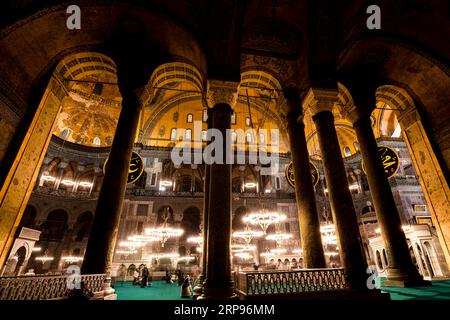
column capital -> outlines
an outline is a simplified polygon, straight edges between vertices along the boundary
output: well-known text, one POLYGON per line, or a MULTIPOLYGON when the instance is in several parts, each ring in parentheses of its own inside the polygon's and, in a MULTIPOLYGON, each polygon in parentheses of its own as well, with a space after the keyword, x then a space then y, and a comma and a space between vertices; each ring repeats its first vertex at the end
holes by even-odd
POLYGON ((208 102, 211 108, 215 105, 220 103, 224 103, 234 107, 237 100, 239 86, 239 82, 233 81, 212 80, 208 80, 207 97, 208 102))
POLYGON ((337 106, 343 117, 347 119, 353 124, 354 124, 363 117, 370 117, 370 112, 366 112, 366 111, 359 108, 353 103, 351 103, 344 105, 340 103, 337 103, 337 106))
POLYGON ((295 87, 286 87, 288 88, 283 88, 283 95, 286 101, 287 102, 283 105, 282 109, 283 115, 284 113, 287 118, 290 114, 302 114, 302 106, 300 94, 299 89, 295 87))
POLYGON ((304 110, 309 110, 313 116, 321 112, 326 111, 332 112, 333 106, 337 103, 338 99, 338 89, 320 88, 310 88, 303 101, 302 106, 304 110))

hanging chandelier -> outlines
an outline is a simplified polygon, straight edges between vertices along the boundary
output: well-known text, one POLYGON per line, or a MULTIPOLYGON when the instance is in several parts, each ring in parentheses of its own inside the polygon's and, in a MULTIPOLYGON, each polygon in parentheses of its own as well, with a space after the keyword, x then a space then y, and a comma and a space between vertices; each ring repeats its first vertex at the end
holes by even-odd
POLYGON ((234 256, 240 258, 244 260, 248 260, 253 258, 253 255, 252 255, 248 253, 242 252, 238 252, 240 253, 235 253, 234 256))
POLYGON ((48 256, 47 251, 46 251, 43 256, 39 256, 34 259, 42 262, 42 264, 45 264, 45 262, 54 260, 54 257, 50 256, 48 256))
POLYGON ((255 225, 259 225, 262 229, 265 234, 269 225, 281 222, 287 219, 286 215, 285 214, 281 214, 277 212, 271 212, 264 208, 261 212, 251 213, 245 216, 244 215, 243 221, 250 224, 255 225))
POLYGON ((256 249, 256 246, 254 245, 249 245, 233 244, 231 247, 231 248, 233 252, 237 252, 252 251, 256 249))
POLYGON ((271 249, 270 251, 271 253, 276 255, 283 254, 287 252, 287 249, 283 248, 274 248, 276 249, 271 249))
POLYGON ((121 241, 118 245, 119 247, 123 247, 125 249, 120 249, 116 250, 117 255, 118 254, 123 254, 128 255, 137 253, 137 249, 144 246, 146 243, 142 241, 139 241, 135 238, 140 236, 137 235, 136 236, 132 236, 128 237, 128 241, 121 241))
POLYGON ((81 257, 72 256, 68 256, 66 257, 62 257, 63 260, 68 263, 76 263, 81 261, 84 259, 81 257))
POLYGON ((326 245, 330 244, 335 245, 337 244, 337 238, 335 230, 335 225, 333 224, 325 224, 320 227, 320 230, 323 244, 326 245))
POLYGON ((145 233, 149 236, 158 238, 161 243, 161 247, 164 247, 165 244, 169 238, 175 237, 179 237, 183 234, 184 230, 182 229, 169 227, 165 225, 162 226, 157 228, 149 228, 145 229, 145 233))
POLYGON ((149 242, 159 241, 159 238, 155 237, 156 236, 140 235, 133 235, 128 237, 128 241, 132 242, 137 244, 142 243, 142 246, 149 242))
POLYGON ((164 210, 163 217, 162 215, 163 220, 163 224, 159 227, 155 228, 149 228, 145 229, 145 233, 147 236, 154 237, 158 238, 161 243, 161 247, 164 247, 165 244, 169 238, 175 237, 179 237, 183 234, 184 230, 179 228, 173 228, 168 226, 169 212, 168 208, 167 206, 164 210))
POLYGON ((284 240, 288 240, 292 238, 293 237, 292 234, 284 233, 278 233, 274 234, 270 234, 266 236, 266 240, 272 240, 276 241, 277 244, 279 244, 284 240))
POLYGON ((243 239, 248 246, 254 238, 257 238, 263 236, 264 232, 255 230, 252 230, 247 227, 246 228, 246 229, 241 231, 237 231, 233 232, 233 238, 236 238, 243 239))
POLYGON ((201 245, 203 242, 203 237, 201 236, 192 236, 188 238, 187 241, 188 242, 193 243, 197 243, 195 244, 201 245))

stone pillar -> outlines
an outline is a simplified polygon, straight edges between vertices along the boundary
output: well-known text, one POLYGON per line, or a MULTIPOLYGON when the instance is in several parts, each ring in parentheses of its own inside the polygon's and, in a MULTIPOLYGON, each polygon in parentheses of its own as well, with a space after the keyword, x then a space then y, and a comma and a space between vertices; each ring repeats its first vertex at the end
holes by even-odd
POLYGON ((308 93, 304 101, 304 108, 309 107, 312 115, 317 131, 329 196, 340 252, 340 257, 342 265, 345 269, 347 285, 353 289, 367 290, 366 281, 368 277, 366 271, 367 265, 363 251, 355 210, 349 188, 345 169, 334 123, 334 117, 332 111, 333 106, 337 100, 337 90, 329 89, 315 89, 311 88, 308 93))
POLYGON ((291 157, 293 164, 295 184, 295 190, 298 213, 298 217, 303 254, 304 264, 305 268, 324 268, 326 267, 320 229, 320 223, 316 205, 315 193, 311 175, 309 160, 301 108, 300 98, 298 90, 293 89, 289 90, 285 90, 285 96, 289 105, 289 112, 286 117, 287 128, 290 145, 291 157))
POLYGON ((223 139, 219 139, 215 135, 214 140, 211 144, 215 144, 215 154, 213 154, 215 162, 210 164, 210 178, 209 201, 207 235, 207 248, 206 257, 207 261, 206 270, 206 278, 203 292, 202 299, 231 299, 236 298, 231 271, 231 224, 232 220, 231 207, 232 194, 231 189, 231 179, 232 169, 231 164, 226 163, 228 159, 227 154, 231 153, 231 146, 226 143, 227 141, 231 142, 231 131, 226 129, 231 129, 231 121, 232 107, 237 99, 238 82, 209 81, 208 96, 210 100, 210 104, 215 106, 210 111, 209 117, 211 117, 211 127, 219 132, 223 139), (218 150, 222 151, 222 158, 217 154, 218 150))
POLYGON ((49 144, 63 100, 66 95, 66 89, 56 76, 51 78, 41 100, 34 113, 34 116, 15 155, 11 155, 12 161, 10 167, 2 167, 2 173, 5 177, 3 183, 0 187, 0 269, 4 265, 10 249, 13 243, 15 233, 19 224, 37 178, 49 144))
POLYGON ((398 119, 402 129, 404 139, 406 143, 413 163, 429 209, 447 264, 448 269, 450 269, 450 218, 450 207, 449 203, 450 195, 450 188, 445 176, 445 172, 434 151, 428 134, 423 125, 421 118, 415 106, 412 106, 400 112, 398 119))
MULTIPOLYGON (((201 273, 199 277, 200 281, 200 285, 194 289, 194 299, 200 295, 203 291, 203 284, 206 277, 207 261, 207 251, 208 243, 207 239, 208 225, 209 207, 210 191, 210 165, 205 163, 204 178, 204 187, 203 210, 203 231, 202 233, 203 239, 201 257, 200 265, 201 267, 201 273)), ((207 126, 209 130, 211 127, 211 121, 212 117, 208 114, 207 126)), ((208 141, 211 140, 207 131, 208 135, 206 139, 208 141)), ((209 144, 207 141, 207 146, 209 144)))
POLYGON ((139 116, 142 106, 135 92, 136 87, 131 87, 126 79, 121 78, 119 73, 119 88, 122 95, 122 109, 119 118, 109 156, 108 163, 100 192, 88 242, 82 267, 82 274, 111 273, 112 262, 124 197, 130 161, 134 143, 139 116))
POLYGON ((246 167, 245 165, 241 165, 239 166, 240 182, 240 193, 244 193, 245 191, 245 171, 246 167))
POLYGON ((388 280, 382 283, 386 286, 414 286, 426 284, 417 271, 412 261, 400 218, 388 180, 385 174, 383 165, 379 157, 377 144, 373 132, 369 115, 359 115, 353 125, 356 132, 365 169, 372 199, 375 209, 378 222, 384 242, 388 258, 388 280))
MULTIPOLYGON (((199 277, 199 285, 196 287, 194 289, 193 299, 195 300, 202 295, 204 286, 204 282, 206 278, 207 262, 208 240, 208 224, 209 210, 210 188, 210 165, 205 162, 211 161, 207 154, 205 154, 205 158, 204 160, 208 159, 208 161, 205 161, 204 180, 204 188, 203 211, 203 228, 202 233, 203 239, 201 256, 200 265, 201 269, 201 273, 199 277)), ((211 129, 212 125, 212 117, 208 108, 207 129, 211 129)), ((207 130, 206 145, 208 145, 211 138, 209 131, 207 130)))
POLYGON ((191 193, 194 193, 195 191, 195 170, 197 169, 197 165, 196 164, 192 164, 191 167, 191 184, 190 189, 191 193))

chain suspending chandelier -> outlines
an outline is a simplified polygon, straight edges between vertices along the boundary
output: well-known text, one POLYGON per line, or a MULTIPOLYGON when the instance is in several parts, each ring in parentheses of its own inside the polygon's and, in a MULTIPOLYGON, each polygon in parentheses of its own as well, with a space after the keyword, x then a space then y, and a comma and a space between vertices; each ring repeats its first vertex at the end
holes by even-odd
POLYGON ((163 220, 163 222, 161 226, 156 228, 149 228, 145 229, 145 233, 147 236, 154 237, 158 238, 161 243, 161 247, 164 247, 165 244, 169 238, 175 237, 179 237, 183 234, 184 230, 179 228, 173 228, 168 226, 168 220, 170 216, 169 212, 168 207, 166 207, 162 216, 163 220))

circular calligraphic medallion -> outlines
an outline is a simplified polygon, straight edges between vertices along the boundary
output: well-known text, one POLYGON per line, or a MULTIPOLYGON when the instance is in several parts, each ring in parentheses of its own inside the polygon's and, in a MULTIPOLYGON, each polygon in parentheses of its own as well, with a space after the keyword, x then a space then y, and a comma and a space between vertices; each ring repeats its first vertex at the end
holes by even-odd
MULTIPOLYGON (((295 188, 295 180, 294 175, 293 164, 294 163, 290 162, 285 171, 285 176, 287 181, 291 187, 295 188)), ((317 168, 311 161, 310 164, 310 169, 313 185, 314 186, 316 186, 319 180, 319 173, 317 168)))
MULTIPOLYGON (((130 162, 129 170, 127 180, 127 184, 129 184, 133 183, 139 179, 142 174, 144 170, 144 165, 143 160, 140 156, 140 155, 133 151, 132 154, 130 162)), ((106 170, 106 166, 108 162, 108 158, 107 158, 104 164, 103 168, 103 172, 104 174, 106 170)))
MULTIPOLYGON (((389 179, 390 178, 396 174, 399 168, 400 160, 398 154, 392 149, 388 147, 384 146, 379 146, 378 149, 378 153, 383 165, 386 177, 389 179)), ((365 167, 364 166, 364 162, 362 160, 361 164, 363 170, 366 175, 365 167)))

